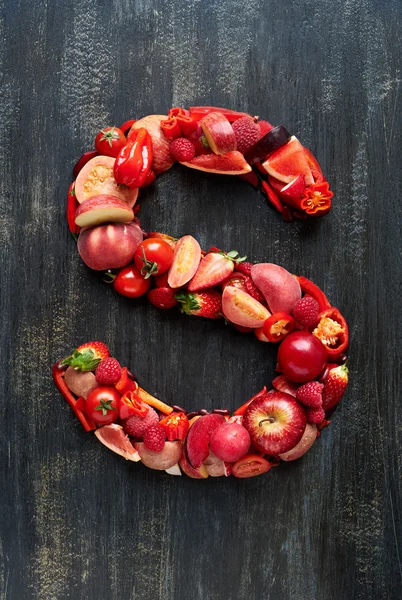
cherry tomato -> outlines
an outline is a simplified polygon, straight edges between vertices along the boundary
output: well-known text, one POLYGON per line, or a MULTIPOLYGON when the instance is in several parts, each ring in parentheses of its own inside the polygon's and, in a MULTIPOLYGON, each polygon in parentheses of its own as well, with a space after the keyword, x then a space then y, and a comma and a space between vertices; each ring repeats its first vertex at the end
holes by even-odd
POLYGON ((92 390, 89 394, 85 403, 85 411, 88 417, 94 421, 97 424, 103 425, 112 423, 119 418, 119 411, 120 395, 114 388, 107 386, 101 386, 92 390))
POLYGON ((132 298, 136 298, 146 294, 150 287, 151 283, 151 279, 146 279, 134 265, 128 265, 119 271, 113 283, 114 289, 121 295, 132 298))
POLYGON ((270 316, 265 322, 263 326, 263 332, 270 342, 277 342, 281 341, 291 332, 295 329, 296 323, 295 319, 290 315, 286 313, 282 312, 277 312, 270 316))
POLYGON ((232 471, 233 475, 238 478, 244 478, 253 477, 261 474, 267 472, 271 468, 271 464, 267 460, 260 456, 255 454, 249 454, 234 463, 232 471))
POLYGON ((125 136, 122 130, 116 127, 106 127, 105 129, 101 130, 98 134, 95 139, 95 145, 97 152, 101 155, 105 155, 111 157, 116 158, 122 148, 126 145, 127 141, 125 136))
POLYGON ((168 272, 163 273, 163 274, 155 276, 154 280, 156 287, 169 287, 168 282, 168 272))
POLYGON ((328 353, 325 347, 317 338, 307 331, 294 331, 286 337, 279 347, 278 354, 278 361, 280 369, 285 377, 296 383, 303 383, 314 380, 321 372, 325 366, 327 359, 328 353))
POLYGON ((141 272, 142 275, 147 279, 152 275, 159 275, 165 273, 171 266, 173 259, 173 251, 169 243, 162 239, 156 238, 146 238, 138 247, 134 255, 134 259, 136 266, 141 272))

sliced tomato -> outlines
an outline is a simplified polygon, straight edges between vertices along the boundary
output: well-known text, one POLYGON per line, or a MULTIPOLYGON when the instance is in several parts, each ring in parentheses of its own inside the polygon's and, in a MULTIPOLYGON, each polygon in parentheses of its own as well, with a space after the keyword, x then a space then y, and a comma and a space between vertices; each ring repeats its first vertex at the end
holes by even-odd
POLYGON ((126 202, 131 209, 137 200, 138 194, 138 189, 131 189, 124 187, 118 185, 114 177, 113 170, 115 159, 108 156, 96 156, 87 162, 78 175, 76 180, 75 191, 76 196, 79 203, 93 196, 105 194, 115 196, 126 202))
POLYGON ((260 456, 255 454, 249 454, 244 457, 236 462, 233 466, 232 473, 235 477, 240 478, 247 478, 256 476, 266 472, 270 470, 271 464, 267 460, 260 456))
POLYGON ((265 322, 263 326, 263 332, 270 342, 274 342, 273 343, 281 341, 290 333, 295 329, 296 323, 295 319, 290 315, 284 312, 277 312, 270 316, 265 322))

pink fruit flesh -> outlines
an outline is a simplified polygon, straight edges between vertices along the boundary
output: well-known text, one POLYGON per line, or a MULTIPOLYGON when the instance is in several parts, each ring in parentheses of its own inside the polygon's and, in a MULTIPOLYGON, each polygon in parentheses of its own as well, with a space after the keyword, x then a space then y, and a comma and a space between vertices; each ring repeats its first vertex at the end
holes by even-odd
POLYGON ((248 451, 250 444, 250 436, 247 430, 242 425, 234 423, 225 423, 212 432, 210 440, 210 448, 215 455, 220 459, 227 462, 235 462, 244 456, 248 451))
POLYGON ((113 224, 101 225, 81 231, 79 236, 77 245, 79 254, 87 266, 95 270, 103 270, 119 268, 125 266, 131 261, 138 246, 143 239, 143 234, 139 226, 134 223, 126 224, 117 223, 113 224))
POLYGON ((300 200, 304 195, 306 188, 305 180, 304 175, 301 174, 295 179, 291 182, 285 186, 281 188, 280 196, 287 204, 292 206, 295 208, 300 210, 300 200))
POLYGON ((226 421, 222 415, 214 414, 208 414, 197 419, 191 427, 188 432, 185 443, 185 448, 187 459, 191 466, 197 469, 202 465, 209 455, 209 444, 211 433, 226 421))
POLYGON ((279 454, 279 457, 281 460, 288 461, 296 460, 302 456, 311 448, 315 441, 317 437, 317 425, 307 423, 305 430, 301 439, 297 445, 286 453, 279 454))
POLYGON ((96 156, 87 163, 78 174, 75 184, 75 195, 80 204, 89 198, 94 196, 105 195, 111 195, 120 199, 127 203, 129 207, 133 207, 138 196, 138 189, 130 189, 118 186, 114 178, 113 170, 115 159, 111 157, 103 156, 96 156))
POLYGON ((94 374, 91 372, 75 371, 72 367, 68 367, 64 375, 64 380, 67 386, 73 394, 79 397, 86 399, 89 393, 92 389, 98 385, 94 374))
POLYGON ((260 303, 245 292, 233 286, 227 286, 224 291, 222 297, 222 311, 224 315, 230 322, 243 327, 257 328, 261 327, 270 315, 269 311, 260 303))
POLYGON ((248 407, 243 417, 243 424, 250 434, 251 440, 255 448, 267 454, 275 456, 288 451, 295 447, 301 439, 307 423, 305 411, 301 406, 292 396, 279 392, 273 392, 257 398, 248 407))
POLYGON ((209 454, 203 465, 206 469, 207 473, 212 477, 218 477, 226 475, 226 469, 224 461, 220 459, 210 450, 209 454))
POLYGON ((149 115, 135 122, 132 128, 133 129, 145 128, 148 132, 152 139, 152 147, 153 155, 152 170, 157 174, 161 173, 169 169, 173 165, 175 161, 170 152, 170 143, 164 135, 160 125, 161 120, 165 120, 169 117, 165 115, 149 115))
POLYGON ((236 139, 235 134, 231 125, 227 118, 222 113, 216 112, 211 112, 203 117, 200 121, 200 124, 211 149, 215 154, 220 155, 236 150, 236 139))
POLYGON ((157 452, 147 449, 143 442, 136 442, 134 445, 140 456, 142 462, 148 467, 157 470, 165 470, 170 468, 180 461, 182 454, 182 444, 178 441, 167 441, 162 451, 157 452))
POLYGON ((251 276, 255 284, 265 297, 270 310, 273 314, 277 312, 284 312, 291 315, 295 304, 301 297, 301 290, 299 282, 294 276, 281 266, 270 263, 262 263, 253 266, 251 270, 251 276))
POLYGON ((99 428, 94 432, 99 441, 108 448, 117 454, 129 460, 136 462, 140 461, 140 456, 131 443, 128 437, 124 432, 122 426, 115 424, 110 424, 99 428))
POLYGON ((107 222, 121 222, 125 223, 133 221, 134 213, 123 200, 113 196, 105 194, 91 197, 81 203, 76 210, 75 219, 75 223, 80 227, 92 227, 107 222))
POLYGON ((201 155, 196 157, 190 161, 180 163, 190 168, 212 173, 226 175, 243 175, 251 172, 251 167, 245 160, 243 155, 240 152, 234 151, 219 156, 215 154, 201 155))
POLYGON ((184 453, 183 453, 181 458, 179 464, 184 473, 191 478, 196 479, 206 479, 209 475, 208 471, 204 465, 202 465, 197 469, 191 466, 187 460, 184 453))
POLYGON ((201 248, 198 242, 192 236, 188 235, 183 237, 176 243, 172 265, 169 270, 168 277, 168 285, 173 288, 178 288, 186 284, 194 275, 198 268, 201 258, 201 248))

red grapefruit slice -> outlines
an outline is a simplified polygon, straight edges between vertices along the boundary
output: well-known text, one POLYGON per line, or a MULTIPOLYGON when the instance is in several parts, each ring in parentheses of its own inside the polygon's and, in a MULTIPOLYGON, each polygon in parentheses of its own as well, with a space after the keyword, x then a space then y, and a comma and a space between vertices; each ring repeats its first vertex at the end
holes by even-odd
POLYGON ((137 462, 141 460, 139 454, 131 443, 127 435, 125 434, 122 426, 117 424, 112 424, 108 425, 105 425, 94 432, 99 441, 108 448, 126 459, 137 462))
POLYGON ((221 155, 211 154, 206 154, 195 157, 190 161, 180 163, 190 168, 206 172, 227 175, 242 175, 250 172, 251 168, 241 153, 237 151, 232 151, 221 155))
POLYGON ((269 156, 262 165, 269 175, 285 183, 289 183, 301 174, 304 175, 306 185, 312 185, 314 181, 306 155, 304 151, 304 148, 296 137, 292 136, 288 142, 269 156))

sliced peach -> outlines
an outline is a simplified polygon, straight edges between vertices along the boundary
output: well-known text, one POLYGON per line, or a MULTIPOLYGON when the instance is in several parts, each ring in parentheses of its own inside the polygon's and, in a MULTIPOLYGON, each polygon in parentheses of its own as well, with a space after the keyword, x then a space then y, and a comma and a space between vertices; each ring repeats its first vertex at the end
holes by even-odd
POLYGON ((131 222, 134 217, 134 213, 128 206, 126 202, 117 197, 103 194, 91 197, 83 201, 78 207, 75 214, 75 223, 80 227, 90 227, 107 222, 131 222))
POLYGON ((270 316, 270 312, 259 302, 242 290, 233 286, 227 286, 223 292, 222 301, 222 310, 225 317, 231 322, 244 327, 249 327, 255 329, 263 326, 266 319, 270 316))
POLYGON ((168 285, 172 288, 179 288, 186 284, 194 275, 199 265, 201 258, 201 248, 197 240, 190 235, 186 235, 179 240, 176 245, 172 264, 169 270, 168 277, 168 285))
POLYGON ((236 137, 233 129, 228 119, 221 112, 211 112, 203 117, 200 121, 200 124, 203 130, 205 136, 211 149, 215 154, 220 155, 236 150, 236 137))
POLYGON ((82 168, 77 177, 75 184, 75 194, 79 204, 91 197, 105 194, 115 196, 126 202, 131 209, 134 205, 138 196, 138 189, 131 189, 124 187, 118 186, 113 173, 115 158, 104 156, 97 156, 92 159, 82 168))
POLYGON ((288 451, 279 455, 280 460, 289 461, 296 460, 302 456, 311 448, 315 441, 317 437, 317 427, 315 424, 311 424, 307 423, 306 427, 301 439, 295 447, 288 451))

